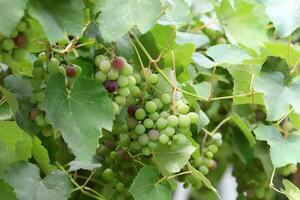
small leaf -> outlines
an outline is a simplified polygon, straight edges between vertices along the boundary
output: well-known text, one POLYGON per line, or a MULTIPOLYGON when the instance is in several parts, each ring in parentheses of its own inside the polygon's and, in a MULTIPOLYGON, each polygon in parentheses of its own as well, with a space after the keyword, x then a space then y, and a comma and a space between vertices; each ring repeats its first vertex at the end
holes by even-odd
POLYGON ((289 200, 299 200, 300 198, 300 192, 299 188, 296 187, 293 183, 286 179, 282 179, 284 180, 282 182, 285 188, 286 189, 282 191, 286 196, 289 200))
POLYGON ((170 173, 174 173, 178 172, 187 164, 190 157, 196 149, 188 140, 186 143, 182 144, 175 144, 171 146, 161 144, 156 147, 153 151, 153 158, 156 164, 160 166, 158 167, 164 169, 170 173))
POLYGON ((251 147, 253 147, 254 146, 256 142, 255 141, 255 137, 253 136, 251 131, 249 127, 246 123, 238 114, 234 113, 233 115, 232 113, 232 119, 234 122, 241 130, 244 134, 244 135, 247 139, 251 147))
POLYGON ((74 82, 74 86, 71 91, 67 91, 65 87, 65 78, 61 75, 56 75, 51 78, 48 83, 48 86, 45 92, 45 100, 43 103, 43 107, 50 122, 54 128, 60 130, 64 139, 73 152, 76 157, 76 160, 87 164, 90 163, 98 145, 98 140, 101 135, 101 127, 111 131, 114 118, 112 103, 102 85, 93 80, 84 79, 82 78, 78 79, 74 82))
POLYGON ((39 174, 39 170, 37 166, 33 164, 26 162, 18 162, 10 167, 8 171, 5 173, 4 178, 7 183, 14 188, 14 190, 17 195, 18 199, 27 200, 51 200, 55 199, 60 200, 67 200, 70 194, 72 187, 71 183, 68 176, 64 172, 57 170, 53 171, 47 176, 42 180, 39 174))
POLYGON ((174 26, 165 26, 157 24, 154 28, 152 28, 150 32, 155 40, 155 43, 160 51, 165 52, 163 51, 167 52, 171 50, 173 50, 175 42, 176 34, 176 30, 174 26))
POLYGON ((288 164, 294 163, 295 164, 299 162, 300 162, 300 137, 298 134, 290 133, 288 136, 288 138, 284 138, 281 134, 274 126, 270 126, 260 125, 254 131, 257 140, 260 140, 267 141, 270 147, 270 152, 271 158, 273 165, 277 168, 282 167, 288 164))
POLYGON ((129 191, 133 196, 135 200, 171 200, 171 191, 170 187, 166 181, 163 181, 160 183, 157 182, 160 180, 159 172, 155 169, 157 168, 150 166, 146 166, 141 169, 130 187, 129 191))
POLYGON ((14 115, 18 110, 18 103, 16 97, 10 92, 6 89, 4 87, 0 86, 0 91, 3 95, 8 103, 14 115))
POLYGON ((1 200, 17 200, 16 194, 15 193, 13 189, 9 184, 4 181, 5 180, 0 179, 0 192, 1 200))

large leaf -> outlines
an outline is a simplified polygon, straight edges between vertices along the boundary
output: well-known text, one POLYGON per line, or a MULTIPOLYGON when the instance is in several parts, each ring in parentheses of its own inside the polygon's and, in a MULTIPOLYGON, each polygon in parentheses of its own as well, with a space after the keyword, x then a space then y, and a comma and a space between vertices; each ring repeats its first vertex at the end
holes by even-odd
POLYGON ((270 152, 271 158, 273 165, 277 168, 282 167, 288 164, 292 163, 296 164, 296 163, 300 162, 300 137, 298 134, 290 133, 288 136, 288 138, 284 138, 281 134, 274 126, 270 126, 260 125, 254 131, 257 140, 260 140, 267 141, 270 147, 270 152))
POLYGON ((284 75, 279 72, 262 72, 259 76, 254 82, 254 86, 255 90, 264 94, 264 100, 267 112, 267 120, 273 121, 277 120, 285 115, 288 111, 290 104, 294 109, 294 111, 299 114, 300 112, 300 78, 295 78, 292 82, 288 84, 284 84, 284 75))
POLYGON ((190 157, 196 149, 188 140, 186 143, 182 144, 175 144, 171 146, 167 145, 163 145, 161 144, 156 147, 153 151, 153 158, 155 162, 159 167, 160 168, 165 170, 171 173, 175 173, 178 172, 187 164, 190 157))
POLYGON ((77 161, 80 161, 84 163, 90 163, 98 145, 98 140, 101 135, 101 128, 111 130, 114 118, 114 113, 111 102, 104 88, 94 80, 83 79, 79 79, 75 81, 73 89, 69 92, 65 86, 65 78, 61 75, 56 75, 51 78, 48 84, 48 86, 45 92, 45 100, 43 103, 43 107, 51 124, 53 125, 55 129, 59 129, 62 133, 64 139, 73 152, 76 157, 77 161))
POLYGON ((154 28, 152 28, 150 32, 155 40, 155 43, 160 51, 165 52, 167 52, 174 49, 176 34, 176 30, 174 26, 165 26, 157 24, 154 28))
POLYGON ((205 35, 201 33, 191 33, 181 32, 177 32, 176 35, 176 41, 177 43, 182 45, 183 44, 189 43, 194 44, 196 48, 198 48, 209 43, 209 38, 205 35))
POLYGON ((5 181, 9 183, 13 187, 15 192, 17 195, 18 199, 27 200, 51 200, 55 199, 60 200, 67 200, 70 194, 72 187, 71 183, 67 175, 63 172, 56 170, 52 172, 42 180, 40 176, 38 167, 37 166, 27 162, 20 162, 11 166, 4 176, 5 181))
POLYGON ((286 179, 285 178, 282 182, 285 188, 286 189, 282 191, 286 196, 290 200, 296 200, 300 199, 300 192, 299 188, 296 187, 293 183, 286 179))
POLYGON ((23 16, 28 0, 0 0, 0 33, 2 33, 6 36, 9 36, 15 29, 17 25, 23 16))
POLYGON ((264 0, 266 7, 266 11, 267 15, 271 18, 271 20, 274 24, 277 32, 281 37, 285 37, 291 35, 299 26, 300 28, 300 15, 299 11, 300 7, 300 1, 298 0, 264 0))
POLYGON ((0 192, 1 200, 17 200, 16 195, 13 189, 9 184, 4 181, 5 180, 0 179, 0 192))
POLYGON ((144 0, 115 0, 113 1, 106 1, 101 9, 101 13, 99 19, 100 28, 103 38, 108 41, 115 41, 125 34, 135 25, 137 26, 142 33, 146 33, 155 23, 161 11, 161 5, 160 0, 150 0, 152 1, 144 0))
POLYGON ((129 191, 133 196, 135 200, 171 200, 171 191, 170 187, 166 181, 161 181, 163 182, 159 183, 158 182, 160 178, 159 173, 156 169, 155 167, 150 166, 146 166, 141 169, 130 187, 129 191))
POLYGON ((30 5, 29 10, 30 14, 38 20, 41 24, 50 42, 53 43, 61 39, 66 38, 67 34, 77 36, 81 34, 83 28, 84 14, 83 10, 85 6, 81 0, 45 0, 41 1, 37 0, 30 0, 30 5))

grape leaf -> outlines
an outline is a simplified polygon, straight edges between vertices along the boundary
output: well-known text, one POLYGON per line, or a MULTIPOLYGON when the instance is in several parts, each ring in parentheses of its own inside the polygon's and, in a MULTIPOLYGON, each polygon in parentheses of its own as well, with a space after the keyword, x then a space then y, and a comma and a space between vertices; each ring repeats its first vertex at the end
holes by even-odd
POLYGON ((199 33, 195 33, 177 32, 176 35, 176 43, 181 45, 189 43, 194 44, 196 48, 198 48, 205 45, 209 43, 209 39, 206 35, 199 33))
POLYGON ((300 27, 300 16, 299 12, 300 6, 300 1, 298 0, 264 0, 264 3, 266 7, 266 12, 267 14, 270 18, 274 25, 279 36, 284 37, 286 37, 290 35, 299 27, 300 27))
POLYGON ((164 51, 169 52, 167 51, 173 50, 175 44, 176 34, 176 30, 174 26, 165 26, 157 24, 150 31, 152 35, 155 40, 155 43, 160 51, 164 51))
POLYGON ((98 168, 102 166, 100 163, 87 163, 89 164, 82 163, 78 161, 72 161, 68 164, 70 167, 68 171, 70 171, 68 172, 75 171, 81 169, 88 170, 92 170, 98 168))
POLYGON ((38 167, 36 165, 26 162, 18 162, 11 166, 5 174, 4 179, 9 185, 13 187, 15 192, 17 195, 18 199, 27 200, 51 200, 56 199, 65 200, 69 197, 72 187, 71 183, 68 177, 65 173, 58 170, 53 171, 47 176, 42 180, 40 176, 38 167))
POLYGON ((285 166, 285 165, 293 163, 295 164, 299 162, 300 162, 300 137, 298 134, 290 133, 288 137, 289 138, 284 138, 281 134, 274 126, 270 126, 260 125, 254 131, 257 140, 260 140, 267 141, 270 147, 270 151, 271 159, 273 164, 276 168, 285 166))
POLYGON ((7 183, 4 180, 0 179, 0 192, 1 200, 17 200, 16 195, 14 192, 13 188, 7 183))
POLYGON ((45 0, 41 1, 37 0, 30 0, 29 11, 30 15, 38 20, 42 26, 50 42, 50 43, 54 43, 59 40, 67 37, 67 35, 79 36, 81 33, 83 28, 84 14, 83 10, 85 6, 81 0, 62 0, 64 1, 56 0, 45 0))
POLYGON ((209 69, 214 67, 215 66, 219 65, 202 54, 198 52, 194 52, 196 53, 193 53, 192 58, 193 62, 200 66, 201 67, 209 69))
POLYGON ((17 125, 14 121, 0 121, 0 173, 8 166, 13 163, 19 160, 26 160, 31 157, 31 146, 32 148, 30 137, 28 138, 24 132, 17 125))
POLYGON ((234 122, 241 130, 244 134, 244 135, 247 139, 251 147, 253 147, 254 146, 256 142, 255 141, 255 137, 253 136, 249 126, 238 114, 234 113, 233 115, 232 113, 232 119, 234 122))
POLYGON ((196 149, 188 140, 186 143, 182 144, 174 144, 171 146, 159 144, 153 151, 153 158, 155 162, 159 167, 159 168, 164 169, 169 172, 171 173, 175 173, 180 171, 187 163, 190 157, 196 149))
POLYGON ((0 121, 8 120, 12 119, 13 115, 10 107, 8 103, 7 102, 3 103, 0 107, 0 121))
POLYGON ((268 22, 262 20, 264 17, 263 13, 263 9, 259 9, 249 2, 240 0, 235 2, 235 9, 231 6, 229 0, 224 0, 216 10, 218 17, 225 31, 225 33, 230 42, 234 44, 241 44, 254 49, 254 50, 258 50, 263 43, 268 41, 267 33, 265 27, 268 22))
POLYGON ((282 191, 286 196, 289 200, 296 200, 300 199, 300 192, 299 188, 294 185, 293 183, 286 179, 282 179, 284 180, 282 182, 285 188, 286 189, 282 191))
POLYGON ((115 41, 126 33, 135 25, 137 26, 142 33, 146 33, 154 25, 156 20, 160 14, 161 10, 161 5, 160 0, 150 0, 152 1, 144 0, 116 0, 112 1, 106 1, 101 9, 101 13, 98 21, 99 23, 101 32, 104 39, 108 41, 115 41))
POLYGON ((4 35, 8 37, 15 29, 17 25, 23 16, 28 0, 0 0, 0 32, 4 34, 4 35))
POLYGON ((159 183, 158 182, 160 178, 159 173, 156 169, 155 167, 150 166, 146 166, 141 169, 130 187, 129 191, 133 196, 135 200, 159 200, 157 199, 166 200, 171 200, 171 191, 170 187, 166 181, 163 181, 159 183))
POLYGON ((18 103, 16 97, 10 92, 6 89, 4 87, 0 86, 0 91, 6 99, 7 103, 8 103, 11 109, 13 114, 14 114, 18 111, 19 107, 18 109, 18 103))
POLYGON ((293 112, 291 113, 290 113, 288 117, 289 117, 290 122, 292 123, 293 127, 299 130, 300 130, 300 114, 297 114, 293 112))
POLYGON ((114 118, 112 103, 103 87, 95 81, 81 78, 76 80, 73 88, 71 91, 67 91, 65 87, 65 78, 61 75, 55 75, 49 81, 48 86, 45 92, 45 100, 42 105, 50 122, 54 128, 60 130, 64 139, 76 157, 76 160, 87 164, 90 163, 98 145, 98 140, 101 135, 101 127, 111 131, 114 118))
POLYGON ((295 112, 299 114, 300 112, 300 77, 296 78, 290 83, 286 85, 284 83, 284 75, 279 72, 261 72, 259 76, 255 79, 254 84, 254 89, 258 92, 264 93, 264 100, 267 112, 267 120, 272 121, 277 120, 285 115, 288 111, 290 105, 293 107, 295 112))

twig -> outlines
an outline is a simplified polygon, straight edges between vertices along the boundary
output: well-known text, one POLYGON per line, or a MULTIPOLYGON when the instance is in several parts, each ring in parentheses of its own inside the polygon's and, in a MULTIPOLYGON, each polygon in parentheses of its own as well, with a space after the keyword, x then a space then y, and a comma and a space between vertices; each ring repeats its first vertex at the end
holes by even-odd
POLYGON ((173 51, 171 51, 172 58, 173 72, 173 112, 175 115, 176 111, 176 98, 177 86, 176 73, 176 69, 175 56, 173 51))

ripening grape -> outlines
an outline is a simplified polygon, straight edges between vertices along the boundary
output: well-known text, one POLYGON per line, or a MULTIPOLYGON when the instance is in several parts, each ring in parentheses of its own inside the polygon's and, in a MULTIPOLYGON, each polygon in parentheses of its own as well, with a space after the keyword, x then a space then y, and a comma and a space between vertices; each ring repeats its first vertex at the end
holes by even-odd
POLYGON ((211 158, 205 158, 203 164, 207 167, 209 168, 213 166, 214 162, 211 158))
POLYGON ((95 75, 95 79, 101 82, 102 83, 106 81, 107 79, 107 75, 101 71, 98 71, 95 75))
POLYGON ((125 97, 129 96, 130 94, 130 89, 127 87, 123 87, 125 88, 119 88, 118 91, 119 95, 125 97))
POLYGON ((8 38, 6 40, 5 38, 2 42, 2 45, 1 45, 4 50, 9 51, 13 49, 14 48, 14 44, 13 40, 12 40, 8 38))
POLYGON ((172 127, 176 127, 178 123, 178 118, 174 115, 170 115, 168 118, 168 125, 172 127))
POLYGON ((121 75, 122 74, 126 76, 130 76, 128 75, 132 74, 133 69, 132 69, 131 65, 130 65, 127 63, 126 63, 121 71, 121 75))
POLYGON ((146 102, 145 106, 145 110, 149 113, 152 113, 156 111, 157 107, 157 106, 153 101, 150 101, 146 102))
POLYGON ((121 57, 117 57, 113 59, 112 62, 112 67, 117 70, 122 70, 120 69, 124 68, 126 62, 125 58, 121 57))
POLYGON ((76 75, 75 76, 77 77, 81 75, 82 71, 82 69, 79 65, 73 64, 73 66, 76 70, 76 75))
POLYGON ((165 104, 170 104, 171 103, 171 99, 170 95, 169 95, 165 93, 163 94, 162 94, 160 98, 164 105, 165 104))
POLYGON ((155 74, 151 74, 148 78, 148 80, 152 85, 153 83, 153 85, 158 83, 159 79, 159 76, 155 74))
POLYGON ((139 135, 138 140, 139 144, 141 144, 143 146, 148 144, 149 140, 149 138, 147 134, 144 134, 140 136, 139 135))
POLYGON ((130 116, 135 116, 136 111, 137 109, 136 105, 130 105, 129 107, 128 105, 127 111, 130 116))
POLYGON ((148 118, 146 118, 143 123, 145 127, 149 129, 153 127, 154 124, 152 120, 148 118))
POLYGON ((186 115, 180 115, 178 119, 178 123, 179 127, 186 127, 190 126, 191 120, 190 122, 190 118, 186 115))
MULTIPOLYGON (((94 62, 95 66, 100 67, 100 63, 107 58, 103 55, 98 55, 94 58, 94 62)), ((68 42, 67 40, 67 42, 66 45, 68 42)))
POLYGON ((127 77, 123 75, 120 75, 118 79, 118 83, 120 87, 123 87, 127 86, 129 81, 127 77))
POLYGON ((190 112, 189 114, 188 112, 188 116, 190 119, 191 123, 197 124, 199 122, 199 118, 198 114, 194 112, 190 112))
POLYGON ((149 139, 153 141, 157 141, 159 137, 159 135, 160 135, 158 131, 154 129, 151 129, 148 133, 149 139))
POLYGON ((14 44, 19 48, 24 48, 26 45, 27 40, 25 34, 21 32, 14 38, 14 44))
POLYGON ((66 75, 70 78, 71 78, 75 77, 77 72, 76 68, 72 66, 68 66, 66 69, 66 75))
POLYGON ((156 127, 157 125, 158 130, 162 130, 167 126, 168 122, 167 120, 163 118, 159 118, 156 122, 156 127))
POLYGON ((135 116, 137 120, 142 120, 146 117, 146 113, 144 109, 140 108, 136 110, 135 116))
POLYGON ((104 60, 100 62, 99 67, 102 72, 106 73, 111 69, 111 65, 109 61, 108 60, 104 60))
POLYGON ((141 135, 145 133, 145 129, 146 130, 144 125, 140 124, 138 124, 135 128, 135 132, 139 135, 141 135))
POLYGON ((119 76, 119 72, 118 71, 114 69, 111 69, 109 70, 107 75, 109 80, 117 80, 119 76))
POLYGON ((178 106, 178 112, 181 114, 187 114, 189 110, 189 108, 186 104, 182 104, 178 106))
POLYGON ((128 128, 135 128, 137 124, 137 120, 135 118, 129 117, 127 120, 127 124, 128 128))
POLYGON ((134 77, 132 76, 128 76, 128 86, 134 86, 136 83, 136 81, 134 77))
POLYGON ((139 87, 135 86, 131 86, 130 88, 130 92, 133 97, 138 97, 140 94, 141 93, 139 87))
POLYGON ((167 135, 163 134, 159 136, 159 139, 160 143, 165 144, 167 144, 169 140, 169 137, 167 135))
POLYGON ((117 91, 118 87, 118 83, 115 81, 109 80, 105 82, 105 86, 106 90, 110 93, 112 93, 116 91, 117 91))
POLYGON ((59 64, 56 62, 50 61, 47 66, 48 72, 51 74, 55 74, 59 72, 59 64))

